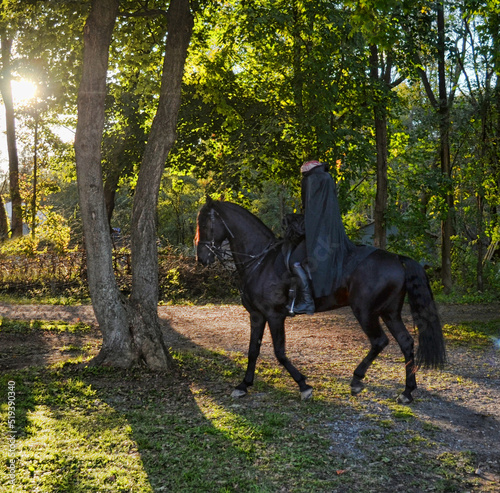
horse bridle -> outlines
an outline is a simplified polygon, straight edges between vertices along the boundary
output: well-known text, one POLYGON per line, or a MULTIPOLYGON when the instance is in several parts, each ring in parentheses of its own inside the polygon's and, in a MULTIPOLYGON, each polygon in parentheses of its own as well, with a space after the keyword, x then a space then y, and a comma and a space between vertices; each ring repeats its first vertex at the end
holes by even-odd
POLYGON ((215 239, 214 225, 215 219, 215 214, 219 218, 229 235, 234 239, 234 235, 229 227, 220 214, 212 207, 210 210, 210 219, 211 240, 199 240, 196 244, 202 244, 213 254, 222 262, 229 256, 228 252, 220 247, 216 246, 215 239))
MULTIPOLYGON (((211 232, 211 240, 199 240, 196 244, 202 244, 225 265, 225 261, 232 257, 231 253, 215 245, 215 236, 214 227, 215 215, 220 220, 230 237, 234 240, 235 236, 222 216, 212 207, 210 210, 211 232)), ((272 242, 260 253, 256 255, 232 251, 233 256, 234 254, 247 257, 247 261, 239 262, 237 264, 244 268, 249 266, 252 262, 256 262, 250 273, 254 271, 260 265, 267 254, 283 242, 270 241, 272 242)))

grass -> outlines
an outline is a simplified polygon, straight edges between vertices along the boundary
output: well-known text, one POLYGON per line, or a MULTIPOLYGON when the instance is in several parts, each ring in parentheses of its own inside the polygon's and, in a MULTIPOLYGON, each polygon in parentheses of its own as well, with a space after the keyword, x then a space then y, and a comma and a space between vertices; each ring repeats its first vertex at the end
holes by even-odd
POLYGON ((459 324, 445 324, 443 327, 443 332, 448 343, 471 347, 476 349, 491 345, 492 341, 498 340, 500 337, 500 319, 486 322, 466 322, 459 324))
POLYGON ((92 330, 92 326, 82 323, 73 324, 60 321, 59 322, 35 320, 26 321, 20 320, 14 320, 0 317, 0 332, 9 333, 16 333, 27 334, 39 331, 47 331, 61 333, 84 334, 92 330))
POLYGON ((4 293, 0 293, 0 303, 23 305, 33 304, 40 305, 57 305, 72 306, 86 304, 91 304, 90 297, 86 296, 58 295, 50 295, 35 293, 31 295, 23 295, 4 293))
MULTIPOLYGON (((305 370, 315 378, 316 400, 305 403, 300 402, 295 384, 273 362, 260 361, 258 379, 250 397, 235 401, 227 395, 242 373, 246 359, 239 353, 198 349, 173 352, 176 368, 172 375, 158 375, 138 369, 127 371, 103 368, 82 368, 72 362, 41 368, 32 368, 4 373, 0 379, 0 426, 3 437, 9 434, 7 396, 9 382, 15 382, 16 491, 61 492, 270 492, 345 492, 358 491, 385 492, 393 490, 447 492, 481 491, 473 469, 478 460, 472 452, 448 450, 439 441, 439 427, 419 417, 413 408, 395 404, 390 386, 379 380, 370 399, 350 397, 348 380, 332 378, 330 367, 312 366, 305 370)), ((28 323, 13 325, 3 319, 0 330, 51 331, 86 330, 85 327, 57 324, 28 323)), ((8 470, 0 468, 0 489, 10 492, 8 470)), ((8 445, 4 440, 0 449, 0 462, 8 467, 10 462, 8 445)))

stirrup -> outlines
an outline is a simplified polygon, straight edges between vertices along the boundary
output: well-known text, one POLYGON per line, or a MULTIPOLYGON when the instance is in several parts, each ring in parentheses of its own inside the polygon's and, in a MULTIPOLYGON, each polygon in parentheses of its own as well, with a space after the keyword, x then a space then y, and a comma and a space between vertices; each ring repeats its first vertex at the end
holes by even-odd
POLYGON ((294 314, 306 314, 311 315, 315 313, 315 306, 313 302, 309 303, 307 303, 307 302, 303 300, 293 307, 293 311, 294 309, 294 314))
POLYGON ((290 288, 289 293, 289 302, 286 306, 286 308, 288 312, 288 316, 289 316, 293 317, 295 314, 294 310, 296 299, 296 291, 294 288, 290 288))

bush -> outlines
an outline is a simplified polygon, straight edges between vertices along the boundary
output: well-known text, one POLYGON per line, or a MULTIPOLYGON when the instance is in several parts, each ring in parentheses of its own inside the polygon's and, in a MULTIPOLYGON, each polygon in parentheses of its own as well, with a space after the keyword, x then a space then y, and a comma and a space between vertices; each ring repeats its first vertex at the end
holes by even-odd
POLYGON ((233 302, 239 300, 238 286, 235 273, 227 269, 219 263, 206 267, 201 266, 194 257, 170 250, 163 250, 159 255, 159 274, 160 300, 165 303, 189 302, 198 304, 203 303, 233 302))
MULTIPOLYGON (((34 298, 49 296, 59 296, 72 299, 87 300, 89 295, 86 279, 86 259, 83 251, 72 251, 62 255, 52 252, 41 252, 28 249, 29 255, 19 251, 15 254, 0 254, 0 292, 12 295, 34 298)), ((208 268, 201 267, 194 257, 171 250, 164 250, 159 253, 159 286, 161 303, 206 303, 233 302, 239 299, 238 289, 235 274, 218 263, 208 268)), ((124 248, 114 252, 114 266, 117 283, 123 294, 129 294, 131 289, 130 260, 130 252, 124 248)))
POLYGON ((0 245, 0 255, 18 255, 32 257, 40 253, 50 252, 59 255, 67 254, 70 240, 70 229, 67 225, 65 219, 60 215, 51 211, 47 211, 42 222, 37 226, 35 238, 30 234, 17 238, 8 240, 0 245))

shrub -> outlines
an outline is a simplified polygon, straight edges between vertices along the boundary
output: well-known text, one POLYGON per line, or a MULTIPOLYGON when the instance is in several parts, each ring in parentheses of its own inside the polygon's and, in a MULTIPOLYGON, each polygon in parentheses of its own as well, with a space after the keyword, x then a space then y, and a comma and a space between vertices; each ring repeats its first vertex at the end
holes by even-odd
MULTIPOLYGON (((22 253, 18 250, 15 254, 0 254, 0 292, 33 298, 56 295, 72 299, 89 299, 89 294, 86 279, 86 263, 84 251, 72 251, 62 255, 53 252, 29 250, 29 255, 22 253)), ((178 303, 182 302, 199 303, 233 302, 239 299, 238 290, 235 274, 217 263, 209 268, 202 267, 194 257, 171 250, 164 250, 159 253, 159 279, 160 303, 178 303)), ((131 287, 130 262, 130 252, 124 248, 114 252, 114 266, 117 283, 123 294, 129 294, 131 287)))

